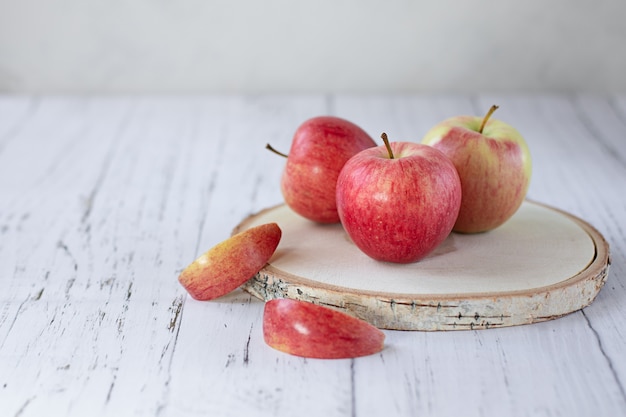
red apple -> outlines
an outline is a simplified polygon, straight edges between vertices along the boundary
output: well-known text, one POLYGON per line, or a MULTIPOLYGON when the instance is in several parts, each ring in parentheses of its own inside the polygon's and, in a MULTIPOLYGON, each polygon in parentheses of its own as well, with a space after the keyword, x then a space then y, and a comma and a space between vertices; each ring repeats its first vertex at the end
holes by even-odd
POLYGON ((199 257, 183 270, 179 277, 179 281, 193 298, 199 300, 211 300, 226 294, 232 291, 251 278, 267 263, 275 251, 281 238, 282 232, 277 223, 269 223, 251 228, 234 235, 213 247, 199 257))
POLYGON ((342 312, 308 302, 289 299, 274 299, 265 303, 263 322, 264 341, 273 348, 293 355, 311 358, 332 359, 351 358, 369 355, 379 352, 383 349, 385 336, 383 332, 366 322, 342 312))
POLYGON ((293 211, 310 220, 322 223, 339 223, 335 198, 336 181, 340 171, 347 160, 360 151, 377 145, 363 129, 351 122, 337 117, 327 116, 321 116, 307 120, 299 126, 294 135, 284 171, 281 178, 281 190, 286 203, 293 211))
POLYGON ((435 126, 424 136, 422 143, 429 145, 443 152, 452 160, 460 176, 463 194, 459 215, 453 230, 464 233, 486 232, 501 225, 515 213, 526 197, 531 175, 531 158, 526 142, 518 131, 509 124, 489 117, 499 107, 493 106, 485 117, 459 116, 446 119, 435 126))
POLYGON ((383 133, 384 145, 362 151, 349 160, 340 173, 337 185, 337 206, 342 225, 354 243, 367 255, 377 260, 399 263, 408 263, 417 261, 429 254, 449 235, 456 220, 461 202, 461 185, 458 174, 453 164, 443 153, 432 147, 411 142, 388 142, 387 136, 383 133))

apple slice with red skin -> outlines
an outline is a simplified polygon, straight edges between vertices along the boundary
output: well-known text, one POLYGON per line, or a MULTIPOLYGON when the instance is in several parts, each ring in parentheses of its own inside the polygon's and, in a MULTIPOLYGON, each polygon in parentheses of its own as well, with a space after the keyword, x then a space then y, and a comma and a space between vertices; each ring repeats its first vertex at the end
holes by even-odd
POLYGON ((182 271, 178 279, 182 285, 194 299, 203 301, 215 299, 234 290, 254 276, 269 260, 277 248, 283 232, 276 223, 267 223, 246 230, 236 234, 216 245, 200 256, 182 271))
POLYGON ((308 302, 290 299, 273 299, 265 303, 263 322, 264 341, 273 348, 292 355, 311 358, 328 359, 354 358, 373 354, 379 352, 383 349, 385 336, 383 332, 367 322, 342 312, 308 302))

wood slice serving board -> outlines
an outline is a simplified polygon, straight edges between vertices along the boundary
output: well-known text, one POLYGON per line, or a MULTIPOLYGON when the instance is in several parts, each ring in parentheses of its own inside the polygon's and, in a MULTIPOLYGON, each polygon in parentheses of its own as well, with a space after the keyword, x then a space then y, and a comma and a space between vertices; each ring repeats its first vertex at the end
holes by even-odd
POLYGON ((497 229, 483 234, 467 235, 452 233, 432 254, 414 264, 393 264, 376 261, 363 254, 350 240, 340 224, 322 225, 304 219, 283 205, 266 209, 243 220, 233 231, 238 232, 263 223, 276 222, 283 232, 281 241, 274 255, 263 269, 242 288, 260 299, 293 298, 332 307, 367 321, 380 328, 403 330, 447 330, 484 329, 533 323, 554 319, 583 308, 593 301, 607 279, 610 262, 608 244, 599 232, 582 220, 562 211, 527 200, 509 221, 497 229))

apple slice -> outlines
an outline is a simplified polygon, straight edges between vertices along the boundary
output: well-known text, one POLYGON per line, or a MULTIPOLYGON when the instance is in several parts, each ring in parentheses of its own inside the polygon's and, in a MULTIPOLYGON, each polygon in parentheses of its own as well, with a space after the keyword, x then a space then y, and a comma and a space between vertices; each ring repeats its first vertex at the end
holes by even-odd
POLYGON ((266 302, 264 310, 263 325, 264 340, 269 346, 280 351, 294 355, 311 358, 329 359, 352 358, 374 354, 383 349, 385 336, 379 329, 364 321, 333 309, 308 302, 289 299, 276 299, 266 302))
POLYGON ((281 238, 282 232, 277 223, 269 223, 254 227, 234 235, 211 248, 183 270, 178 279, 182 285, 194 299, 203 301, 215 299, 232 291, 251 278, 267 263, 275 251, 281 238))

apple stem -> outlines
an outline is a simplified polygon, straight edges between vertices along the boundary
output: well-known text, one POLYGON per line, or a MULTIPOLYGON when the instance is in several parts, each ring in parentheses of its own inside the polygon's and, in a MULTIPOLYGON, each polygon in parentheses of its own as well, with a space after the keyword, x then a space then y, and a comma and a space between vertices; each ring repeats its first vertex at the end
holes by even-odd
POLYGON ((394 157, 389 141, 387 134, 384 131, 381 135, 381 137, 385 145, 388 152, 389 156, 390 159, 394 159, 394 157))
POLYGON ((494 105, 493 104, 487 113, 484 117, 481 125, 479 131, 479 133, 483 134, 482 133, 487 122, 492 115, 499 107, 500 106, 494 105))
POLYGON ((274 148, 268 143, 267 145, 266 143, 266 149, 267 149, 271 151, 276 154, 286 158, 288 157, 288 155, 283 153, 279 151, 274 148))

